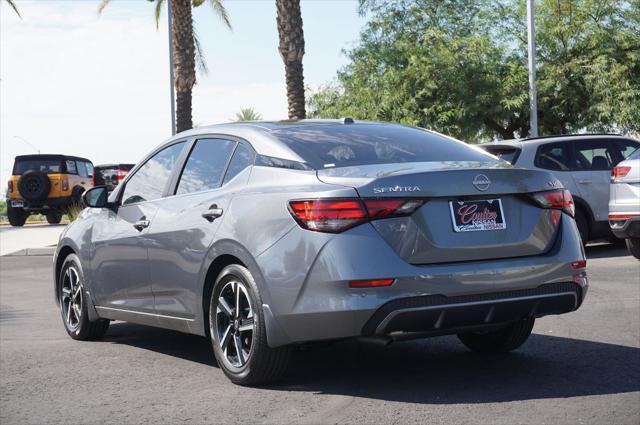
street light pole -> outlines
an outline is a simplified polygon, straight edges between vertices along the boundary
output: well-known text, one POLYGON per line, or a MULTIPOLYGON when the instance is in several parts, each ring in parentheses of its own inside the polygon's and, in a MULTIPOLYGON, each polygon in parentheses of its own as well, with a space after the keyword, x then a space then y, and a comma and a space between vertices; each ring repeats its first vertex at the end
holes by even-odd
POLYGON ((176 135, 176 126, 175 103, 174 80, 173 52, 173 40, 172 17, 172 0, 168 0, 167 3, 168 27, 169 51, 169 61, 170 89, 171 115, 171 129, 172 135, 176 135))
POLYGON ((530 101, 530 137, 538 137, 537 102, 536 73, 536 57, 535 34, 535 29, 534 0, 527 0, 527 17, 528 39, 528 58, 530 101))

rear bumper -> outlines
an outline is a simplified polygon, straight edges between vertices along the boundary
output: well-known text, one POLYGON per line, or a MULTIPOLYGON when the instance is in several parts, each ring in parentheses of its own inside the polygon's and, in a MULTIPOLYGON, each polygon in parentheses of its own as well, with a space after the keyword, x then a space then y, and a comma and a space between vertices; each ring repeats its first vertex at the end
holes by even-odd
POLYGON ((71 197, 61 197, 59 198, 47 198, 46 200, 37 202, 31 201, 24 199, 15 199, 7 198, 7 204, 10 205, 11 201, 22 201, 24 204, 24 210, 31 212, 35 212, 51 210, 55 210, 65 208, 70 206, 74 203, 74 199, 71 197))
POLYGON ((264 280, 261 291, 266 319, 269 345, 273 347, 294 343, 384 334, 391 332, 425 332, 454 333, 462 326, 484 326, 527 317, 538 317, 569 312, 579 307, 586 293, 587 283, 585 269, 572 269, 571 263, 586 259, 574 220, 564 216, 554 245, 546 255, 419 266, 409 264, 399 257, 370 225, 362 225, 336 236, 306 231, 296 227, 256 259, 264 280), (349 288, 349 281, 374 278, 395 278, 393 285, 382 288, 349 288), (299 252, 295 262, 285 260, 299 252))
POLYGON ((586 289, 572 282, 541 285, 537 288, 472 295, 447 297, 442 295, 431 295, 393 300, 380 307, 366 323, 361 331, 363 336, 383 335, 398 332, 414 332, 440 334, 456 333, 462 330, 470 328, 488 327, 523 319, 570 312, 575 310, 581 305, 586 289))
POLYGON ((617 237, 622 239, 631 238, 640 238, 640 214, 636 215, 636 216, 628 218, 621 216, 618 219, 615 215, 610 215, 609 220, 609 224, 613 233, 617 237))

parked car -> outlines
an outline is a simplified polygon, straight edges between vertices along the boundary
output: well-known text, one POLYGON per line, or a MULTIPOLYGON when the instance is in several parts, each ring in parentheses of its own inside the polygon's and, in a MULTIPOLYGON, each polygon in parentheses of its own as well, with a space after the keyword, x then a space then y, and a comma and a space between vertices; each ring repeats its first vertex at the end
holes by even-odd
POLYGON ((635 258, 640 259, 640 151, 639 149, 626 160, 620 163, 611 170, 611 193, 609 205, 609 221, 612 231, 617 237, 625 240, 628 250, 635 258))
POLYGON ((537 170, 549 170, 572 193, 576 206, 576 220, 583 243, 598 239, 613 239, 608 221, 608 210, 610 178, 611 169, 638 149, 640 142, 631 138, 614 135, 600 135, 592 134, 531 138, 518 141, 503 141, 478 145, 483 149, 518 167, 537 170))
POLYGON ((89 190, 84 197, 88 209, 62 233, 54 259, 54 290, 65 328, 73 340, 99 339, 107 330, 110 320, 122 320, 209 336, 217 362, 232 382, 248 385, 273 381, 283 373, 292 345, 361 336, 383 342, 455 333, 469 349, 482 353, 503 353, 520 347, 530 335, 535 318, 577 310, 587 291, 586 260, 575 223, 572 196, 550 172, 519 169, 465 143, 421 129, 382 123, 363 123, 333 120, 237 123, 199 128, 180 133, 151 152, 108 197, 105 186, 89 190))
POLYGON ((107 187, 110 192, 125 178, 127 174, 134 166, 134 164, 102 164, 94 166, 94 173, 93 180, 94 186, 99 186, 103 185, 107 187))
POLYGON ((60 222, 63 214, 67 208, 82 201, 82 195, 85 190, 93 187, 93 165, 91 161, 85 158, 65 155, 36 154, 15 157, 12 175, 8 181, 7 200, 7 213, 9 221, 12 226, 23 226, 29 214, 36 213, 44 214, 49 223, 55 224, 60 222))

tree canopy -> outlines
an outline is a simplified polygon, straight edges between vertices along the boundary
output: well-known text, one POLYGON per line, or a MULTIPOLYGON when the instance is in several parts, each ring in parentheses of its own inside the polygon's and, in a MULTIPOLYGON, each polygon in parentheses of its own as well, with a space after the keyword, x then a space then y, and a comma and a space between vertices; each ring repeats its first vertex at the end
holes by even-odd
MULTIPOLYGON (((526 12, 526 0, 361 0, 361 12, 370 18, 356 46, 347 53, 350 63, 338 72, 336 81, 313 93, 309 101, 310 115, 318 117, 350 116, 355 118, 393 121, 430 128, 470 141, 481 139, 526 137, 529 133, 526 12)), ((564 134, 583 130, 596 131, 636 132, 640 131, 640 0, 542 0, 536 2, 538 109, 540 134, 564 134)))

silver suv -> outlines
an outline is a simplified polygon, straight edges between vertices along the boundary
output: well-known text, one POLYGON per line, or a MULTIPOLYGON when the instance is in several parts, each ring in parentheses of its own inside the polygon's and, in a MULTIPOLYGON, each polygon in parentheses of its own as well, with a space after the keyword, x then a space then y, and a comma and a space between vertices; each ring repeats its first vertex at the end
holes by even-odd
POLYGON ((576 222, 584 243, 597 239, 612 237, 608 221, 608 210, 611 169, 628 157, 640 147, 640 142, 631 138, 615 135, 602 135, 592 134, 543 137, 519 140, 494 142, 480 145, 486 151, 521 168, 548 170, 572 193, 576 206, 576 222))

